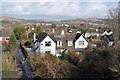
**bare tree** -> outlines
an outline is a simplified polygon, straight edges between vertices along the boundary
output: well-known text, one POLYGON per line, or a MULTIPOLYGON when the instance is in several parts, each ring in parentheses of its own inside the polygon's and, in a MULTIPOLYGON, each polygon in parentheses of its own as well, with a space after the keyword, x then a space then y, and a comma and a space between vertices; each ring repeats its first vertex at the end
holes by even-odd
POLYGON ((108 13, 106 19, 106 23, 111 26, 112 26, 112 29, 114 32, 115 45, 112 49, 111 52, 112 50, 112 54, 113 58, 112 59, 114 60, 111 61, 113 64, 111 68, 112 72, 113 72, 117 73, 113 75, 115 75, 120 76, 120 49, 119 51, 120 47, 120 2, 118 2, 118 6, 116 8, 108 10, 108 13))
POLYGON ((113 9, 109 9, 107 14, 106 17, 106 23, 110 26, 112 26, 112 30, 114 31, 114 36, 116 44, 119 39, 120 41, 120 30, 119 32, 120 26, 119 27, 120 21, 120 19, 119 21, 120 17, 120 2, 119 2, 117 7, 113 9))

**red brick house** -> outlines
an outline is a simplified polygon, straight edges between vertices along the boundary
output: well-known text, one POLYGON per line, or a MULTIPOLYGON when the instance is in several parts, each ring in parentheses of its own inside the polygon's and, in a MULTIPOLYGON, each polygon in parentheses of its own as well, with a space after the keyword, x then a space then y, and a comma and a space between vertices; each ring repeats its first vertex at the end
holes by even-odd
POLYGON ((5 45, 9 45, 9 41, 10 37, 2 37, 2 44, 5 45))

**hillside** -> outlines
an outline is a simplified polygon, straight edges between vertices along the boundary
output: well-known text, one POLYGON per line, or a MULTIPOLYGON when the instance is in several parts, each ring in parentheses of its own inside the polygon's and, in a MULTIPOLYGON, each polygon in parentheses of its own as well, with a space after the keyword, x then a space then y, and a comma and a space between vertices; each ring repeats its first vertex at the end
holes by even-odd
POLYGON ((43 19, 36 19, 32 20, 18 19, 17 18, 2 16, 4 17, 0 17, 0 21, 2 24, 15 25, 15 24, 19 25, 23 24, 36 23, 49 23, 62 24, 67 24, 74 25, 78 25, 82 23, 90 22, 95 23, 104 23, 104 20, 102 19, 94 18, 80 19, 72 19, 57 21, 51 21, 43 19))
POLYGON ((23 24, 28 23, 24 20, 20 19, 18 19, 11 17, 2 16, 1 18, 0 16, 0 23, 2 23, 2 25, 10 25, 19 24, 23 24))
POLYGON ((0 29, 2 29, 2 36, 7 36, 5 37, 12 35, 13 33, 13 27, 11 26, 12 27, 4 25, 1 26, 0 24, 0 29))
POLYGON ((104 26, 105 24, 105 20, 104 19, 94 18, 87 18, 85 19, 75 19, 67 20, 63 20, 62 23, 73 25, 78 25, 79 26, 81 24, 86 24, 86 23, 93 26, 104 26))

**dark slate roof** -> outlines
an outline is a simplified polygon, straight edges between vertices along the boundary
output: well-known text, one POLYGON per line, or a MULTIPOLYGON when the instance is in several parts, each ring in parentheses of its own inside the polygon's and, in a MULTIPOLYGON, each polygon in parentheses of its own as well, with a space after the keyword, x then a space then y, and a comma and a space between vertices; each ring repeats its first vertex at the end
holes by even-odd
POLYGON ((76 35, 76 33, 66 33, 64 37, 65 37, 66 40, 74 40, 74 39, 76 35))
POLYGON ((48 35, 54 42, 56 42, 56 38, 55 40, 54 36, 48 35))
POLYGON ((75 41, 82 35, 78 33, 77 33, 73 41, 73 42, 77 42, 75 41))
POLYGON ((88 40, 82 35, 84 34, 77 33, 73 41, 73 45, 75 43, 77 39, 81 36, 83 36, 83 37, 88 43, 88 40))
POLYGON ((47 38, 45 37, 48 36, 55 42, 57 41, 51 36, 44 32, 42 32, 38 34, 37 38, 37 42, 41 42, 45 39, 43 38, 47 38))
POLYGON ((39 42, 43 41, 43 40, 48 34, 44 32, 42 32, 38 34, 37 38, 37 42, 39 42))
MULTIPOLYGON (((89 28, 85 30, 82 34, 78 33, 76 35, 73 41, 73 43, 76 42, 76 41, 80 36, 85 34, 89 29, 89 28)), ((83 36, 86 41, 88 42, 86 38, 83 36)))

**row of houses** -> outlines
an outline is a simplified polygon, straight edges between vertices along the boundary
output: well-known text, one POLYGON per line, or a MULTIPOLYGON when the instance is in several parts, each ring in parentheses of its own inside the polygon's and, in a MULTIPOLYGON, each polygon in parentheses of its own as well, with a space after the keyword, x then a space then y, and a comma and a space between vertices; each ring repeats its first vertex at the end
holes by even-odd
POLYGON ((50 35, 44 32, 39 33, 39 34, 36 38, 34 34, 34 42, 33 40, 34 44, 34 51, 42 53, 50 53, 57 56, 61 56, 63 51, 67 49, 75 51, 76 50, 82 48, 80 49, 84 49, 88 47, 88 42, 84 36, 82 35, 84 34, 76 33, 72 34, 70 33, 66 33, 65 35, 64 30, 63 31, 62 29, 61 34, 57 35, 50 35))
MULTIPOLYGON (((40 23, 30 23, 25 25, 30 25, 35 26, 33 25, 40 26, 50 26, 55 23, 47 22, 42 22, 40 23)), ((61 23, 57 23, 56 26, 63 27, 64 26, 69 27, 70 25, 71 24, 67 24, 63 23, 65 24, 61 23)))
POLYGON ((53 53, 53 55, 61 55, 63 51, 67 49, 70 50, 78 52, 82 49, 84 49, 88 47, 88 42, 86 38, 85 39, 84 34, 82 34, 78 31, 75 33, 65 33, 63 29, 61 32, 61 34, 48 34, 44 32, 40 33, 37 37, 36 39, 34 36, 34 42, 35 40, 34 45, 35 43, 34 50, 37 52, 46 53, 50 52, 48 53, 53 53))
MULTIPOLYGON (((97 33, 92 34, 92 32, 90 33, 86 31, 88 30, 85 30, 82 34, 82 32, 78 30, 77 29, 75 33, 73 30, 70 29, 66 31, 68 32, 63 31, 65 30, 60 30, 62 31, 58 34, 59 33, 55 34, 56 29, 55 31, 54 28, 51 34, 49 34, 45 32, 38 33, 40 34, 36 36, 36 34, 34 34, 33 45, 33 50, 38 53, 50 53, 57 56, 61 56, 64 51, 67 50, 78 52, 80 52, 90 47, 97 47, 96 43, 95 45, 94 43, 94 39, 93 41, 89 41, 90 38, 89 37, 96 35, 97 38, 102 37, 100 36, 104 36, 105 37, 106 35, 107 44, 110 46, 112 46, 114 42, 113 37, 112 39, 110 38, 113 33, 111 30, 106 31, 102 33, 95 32, 97 33)), ((97 40, 99 39, 95 39, 97 40)))

